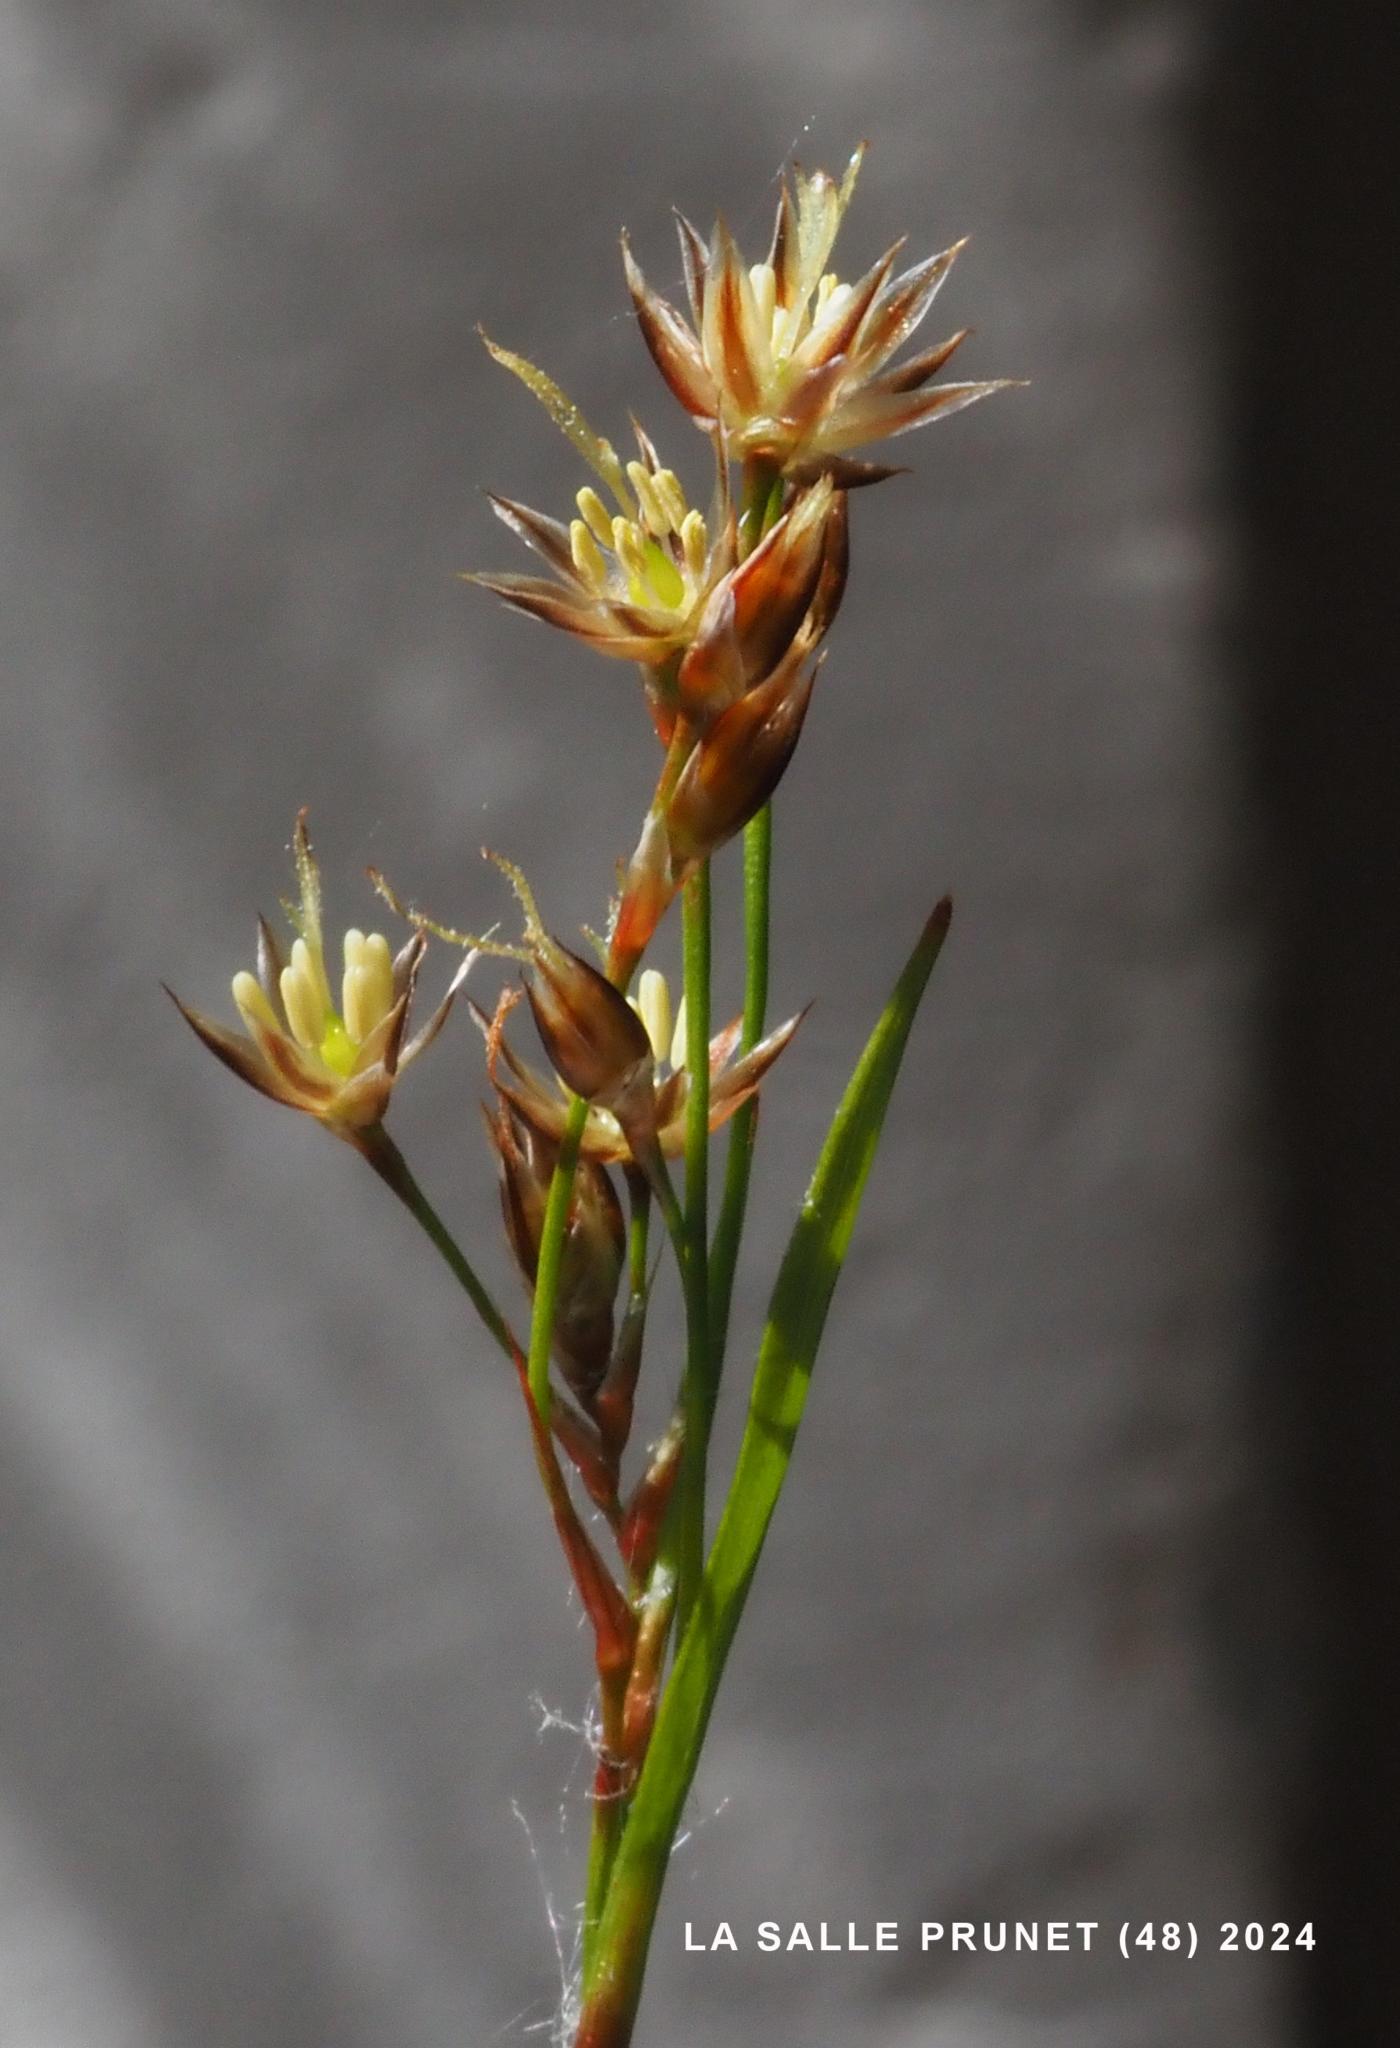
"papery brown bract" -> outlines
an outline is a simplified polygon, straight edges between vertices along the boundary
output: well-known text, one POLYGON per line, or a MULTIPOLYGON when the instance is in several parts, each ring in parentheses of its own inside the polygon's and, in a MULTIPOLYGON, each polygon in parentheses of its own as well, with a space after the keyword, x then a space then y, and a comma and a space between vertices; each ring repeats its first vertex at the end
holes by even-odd
POLYGON ((678 885, 672 873, 670 846, 663 812, 653 807, 647 814, 636 850, 622 871, 609 940, 608 972, 618 986, 628 985, 667 908, 674 899, 678 885))

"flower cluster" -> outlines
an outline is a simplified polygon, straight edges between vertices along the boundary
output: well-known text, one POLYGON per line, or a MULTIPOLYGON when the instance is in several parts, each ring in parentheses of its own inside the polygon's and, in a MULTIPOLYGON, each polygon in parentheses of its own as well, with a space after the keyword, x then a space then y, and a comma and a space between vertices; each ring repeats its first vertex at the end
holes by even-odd
POLYGON ((292 837, 298 888, 287 945, 260 919, 255 968, 231 980, 241 1032, 178 1004, 204 1045, 256 1091, 310 1116, 362 1154, 429 1236, 519 1381, 537 1470, 592 1639, 601 1718, 576 2048, 629 2048, 651 1920, 714 1692, 783 1475, 829 1301, 913 1014, 948 924, 946 900, 930 920, 842 1101, 780 1272, 746 1439, 707 1569, 706 1453, 724 1359, 762 1087, 802 1018, 767 1029, 770 801, 793 761, 848 582, 851 490, 896 472, 856 452, 971 404, 1001 385, 937 381, 964 334, 905 357, 962 244, 901 270, 898 243, 851 283, 828 267, 862 162, 858 150, 842 177, 796 170, 783 185, 767 257, 747 264, 722 220, 708 242, 680 219, 689 319, 649 286, 624 236, 623 269, 643 338, 671 394, 708 439, 714 475, 702 508, 635 421, 636 454, 624 459, 543 370, 492 341, 486 347, 540 402, 588 471, 562 518, 497 494, 493 512, 536 559, 530 570, 472 577, 510 607, 638 670, 661 764, 590 958, 547 928, 521 870, 495 854, 523 913, 519 941, 459 933, 402 904, 381 876, 375 886, 413 929, 396 955, 382 933, 347 930, 334 983, 323 930, 321 882, 302 813, 292 837), (524 1341, 433 1208, 384 1125, 398 1078, 439 1034, 470 966, 483 955, 512 963, 493 1009, 469 1005, 485 1045, 482 1109, 508 1248, 529 1299, 524 1341), (654 1216, 666 1230, 684 1313, 684 1360, 671 1419, 623 1488, 658 1255, 649 1236, 654 1216), (744 832, 745 991, 741 1016, 712 1029, 710 861, 744 832), (427 1023, 409 1038, 410 1013, 430 935, 467 949, 461 966, 427 1023), (647 953, 680 893, 686 1001, 678 1007, 647 953), (711 1214, 709 1144, 727 1125, 724 1190, 711 1214), (543 1060, 511 1043, 512 1019, 528 1012, 543 1060), (662 1741, 668 1670, 688 1687, 662 1741))
MULTIPOLYGON (((502 1176, 508 1236, 517 1261, 533 1285, 547 1192, 575 1100, 588 1105, 578 1140, 583 1167, 568 1220, 558 1357, 575 1388, 598 1384, 612 1340, 611 1303, 622 1273, 622 1211, 606 1172, 616 1166, 651 1174, 682 1151, 693 1079, 665 1023, 670 998, 652 969, 643 973, 636 1001, 626 995, 660 921, 685 882, 766 805, 790 763, 807 715, 823 644, 842 604, 849 564, 848 487, 894 473, 851 452, 971 403, 1001 386, 933 382, 964 334, 897 364, 891 362, 925 317, 962 244, 900 271, 898 243, 851 284, 827 267, 863 161, 858 149, 842 178, 796 170, 783 185, 767 258, 747 266, 722 220, 707 243, 682 216, 680 238, 691 321, 649 287, 624 236, 623 267, 643 337, 670 390, 711 439, 716 483, 702 512, 639 424, 636 455, 625 461, 544 371, 489 339, 486 347, 540 402, 591 473, 566 521, 497 495, 492 508, 548 573, 482 573, 472 578, 516 609, 638 667, 665 759, 634 850, 621 869, 600 969, 547 933, 519 872, 503 861, 526 911, 524 944, 468 943, 521 960, 530 1007, 553 1073, 541 1074, 508 1045, 504 1024, 517 995, 507 991, 484 1032, 496 1108, 487 1121, 502 1176)), ((301 900, 287 909, 295 935, 287 957, 266 922, 260 923, 256 974, 240 972, 231 986, 242 1034, 180 1005, 204 1043, 249 1084, 356 1142, 382 1124, 397 1077, 442 1028, 461 974, 418 1037, 404 1038, 430 921, 424 918, 395 958, 382 935, 347 931, 337 1009, 325 961, 319 875, 301 817, 293 841, 301 900)), ((796 1019, 742 1043, 737 1020, 711 1040, 706 1120, 716 1130, 750 1099, 796 1029, 796 1019)))
MULTIPOLYGON (((547 933, 519 871, 502 861, 525 907, 524 943, 466 942, 521 961, 527 998, 553 1073, 542 1073, 511 1048, 504 1026, 521 991, 506 991, 484 1030, 495 1108, 488 1117, 512 1253, 533 1287, 548 1193, 575 1101, 587 1105, 578 1135, 579 1168, 565 1230, 555 1357, 585 1407, 608 1371, 625 1232, 611 1169, 654 1175, 683 1151, 693 1085, 662 978, 645 969, 635 1000, 626 996, 659 923, 685 882, 763 809, 786 771, 804 726, 823 646, 841 605, 850 564, 847 489, 894 473, 851 452, 964 406, 1001 386, 934 382, 964 334, 898 363, 892 360, 924 319, 962 244, 900 271, 898 243, 851 284, 827 267, 863 161, 860 149, 839 181, 822 170, 784 180, 767 258, 747 266, 722 220, 707 243, 683 216, 678 224, 691 321, 649 287, 624 236, 623 266, 642 335, 671 392, 711 441, 715 482, 702 511, 635 421, 636 455, 625 460, 542 369, 488 339, 487 348, 539 401, 590 472, 565 520, 496 494, 492 509, 547 573, 481 573, 472 578, 511 606, 637 668, 665 759, 633 853, 624 863, 598 967, 547 933)), ((466 966, 417 1037, 405 1034, 431 921, 423 917, 396 958, 382 935, 346 932, 338 1008, 326 968, 319 875, 301 817, 293 841, 299 888, 289 954, 261 921, 255 974, 240 972, 231 985, 242 1033, 180 1005, 202 1041, 249 1084, 360 1145, 382 1125, 397 1077, 440 1031, 466 966)), ((704 1115, 715 1131, 749 1101, 797 1028, 795 1018, 763 1036, 730 1023, 710 1041, 704 1115)))

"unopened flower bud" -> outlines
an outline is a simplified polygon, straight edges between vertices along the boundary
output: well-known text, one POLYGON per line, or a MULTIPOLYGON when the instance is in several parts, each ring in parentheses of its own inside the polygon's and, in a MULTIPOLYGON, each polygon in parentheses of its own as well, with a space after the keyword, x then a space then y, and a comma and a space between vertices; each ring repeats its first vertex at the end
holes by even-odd
POLYGON ((533 969, 526 977, 526 988, 538 1030, 554 1069, 572 1092, 621 1116, 624 1106, 652 1090, 653 1057, 645 1026, 616 987, 589 963, 554 940, 546 938, 533 946, 533 969))
POLYGON ((797 659, 789 659, 768 680, 727 708, 692 754, 678 780, 666 814, 673 867, 678 873, 691 863, 706 858, 742 829, 768 800, 786 770, 800 736, 815 678, 815 666, 804 670, 797 659))
MULTIPOLYGON (((603 1168, 585 1157, 576 1170, 561 1263, 553 1347, 565 1380, 586 1409, 607 1372, 613 1351, 614 1304, 626 1252, 626 1225, 611 1179, 603 1168)), ((502 1210, 508 1241, 528 1287, 533 1291, 550 1185, 559 1148, 503 1102, 487 1126, 500 1165, 502 1210)))

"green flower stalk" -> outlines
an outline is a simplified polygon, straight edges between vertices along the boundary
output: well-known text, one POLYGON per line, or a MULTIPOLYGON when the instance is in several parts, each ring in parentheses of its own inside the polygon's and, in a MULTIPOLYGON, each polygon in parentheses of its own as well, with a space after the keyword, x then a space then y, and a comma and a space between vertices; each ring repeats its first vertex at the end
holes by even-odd
POLYGON ((862 161, 859 150, 842 178, 796 172, 784 186, 767 259, 746 266, 722 222, 709 243, 680 223, 691 321, 651 290, 626 245, 625 272, 643 337, 672 394, 708 437, 716 479, 703 512, 639 426, 636 457, 625 462, 542 370, 491 342, 490 353, 530 389, 591 471, 567 522, 499 497, 492 508, 548 573, 474 577, 510 605, 638 668, 662 763, 640 821, 611 840, 635 850, 621 862, 603 933, 578 952, 548 929, 519 868, 495 855, 524 913, 522 939, 470 938, 383 894, 412 927, 397 955, 383 936, 350 930, 334 989, 323 940, 320 877, 301 817, 293 842, 299 887, 290 950, 260 924, 256 970, 232 981, 241 1034, 179 1006, 207 1047, 260 1093, 309 1114, 360 1152, 437 1249, 521 1389, 529 1454, 591 1634, 600 1728, 572 2048, 630 2048, 637 2034, 647 1955, 674 1845, 729 1655, 787 1473, 834 1290, 919 1005, 949 926, 946 900, 922 930, 836 1111, 774 1283, 748 1390, 748 1422, 733 1473, 716 1476, 708 1451, 727 1358, 763 1088, 784 1083, 800 1014, 769 1030, 774 799, 800 742, 850 573, 848 489, 895 473, 851 451, 955 411, 1002 386, 934 382, 963 335, 899 362, 962 245, 900 272, 898 244, 851 284, 826 267, 862 161), (499 1179, 505 1246, 525 1284, 529 1329, 519 1337, 384 1128, 397 1078, 436 1041, 468 969, 481 959, 505 961, 510 977, 490 1010, 470 1006, 483 1039, 487 1145, 499 1179), (743 1010, 717 1029, 712 1018, 716 891, 729 886, 726 847, 742 836, 743 1010), (439 1007, 412 1039, 408 1020, 429 933, 468 950, 439 1007), (658 1265, 669 1256, 679 1282, 685 1333, 675 1356, 661 1351, 649 1312, 658 1265), (669 920, 680 927, 683 991, 679 1005, 648 954, 669 920), (668 1419, 651 1444, 633 1443, 639 1385, 658 1387, 668 1419), (515 1013, 533 1024, 537 1054, 512 1042, 515 1013))

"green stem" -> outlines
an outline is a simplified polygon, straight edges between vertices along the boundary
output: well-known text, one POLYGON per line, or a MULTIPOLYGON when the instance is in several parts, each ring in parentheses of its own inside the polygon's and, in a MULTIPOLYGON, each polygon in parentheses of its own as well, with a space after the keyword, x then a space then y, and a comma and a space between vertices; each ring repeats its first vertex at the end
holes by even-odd
MULTIPOLYGON (((627 1815, 627 1801, 620 1783, 615 1786, 595 1787, 582 1931, 581 1964, 585 1974, 591 1966, 597 1930, 601 1921, 611 1875, 627 1815)), ((622 1699, 620 1694, 613 1703, 613 1711, 605 1711, 604 1742, 621 1737, 620 1712, 622 1699)))
POLYGON ((552 1397, 549 1378, 551 1350, 557 1314, 559 1288, 567 1224, 582 1136, 588 1112, 588 1102, 580 1096, 572 1102, 551 1181, 541 1234, 535 1282, 528 1359, 528 1380, 530 1392, 542 1423, 548 1425, 552 1397))
POLYGON ((681 1396, 686 1432, 678 1490, 678 1634, 684 1633, 698 1588, 704 1557, 706 1464, 713 1405, 709 1326, 708 1240, 709 1062, 712 923, 709 862, 704 862, 686 883, 683 901, 683 973, 686 1010, 686 1063, 688 1082, 685 1141, 685 1207, 682 1227, 687 1330, 687 1357, 681 1396))
MULTIPOLYGON (((758 1119, 757 1097, 743 1104, 731 1120, 723 1195, 710 1258, 710 1333, 713 1383, 716 1394, 724 1363, 736 1267, 745 1219, 758 1119)), ((746 970, 740 1056, 753 1048, 763 1034, 768 1001, 770 894, 773 833, 772 810, 768 804, 752 820, 744 833, 744 895, 746 970)))
MULTIPOLYGON (((712 1386, 715 1397, 723 1370, 735 1275, 745 1219, 758 1119, 757 1097, 740 1107, 731 1122, 723 1193, 709 1267, 712 1386)), ((771 803, 752 818, 744 833, 743 889, 745 940, 745 988, 740 1055, 752 1049, 763 1034, 768 1002, 770 906, 773 827, 771 803)), ((741 486, 740 535, 746 553, 758 544, 781 516, 784 490, 780 471, 772 464, 754 457, 745 464, 741 486)))
POLYGON ((471 1301, 481 1321, 507 1357, 515 1357, 515 1341, 507 1323, 480 1279, 418 1184, 400 1150, 381 1123, 360 1134, 355 1142, 357 1149, 425 1231, 471 1301))
MULTIPOLYGON (((755 1105, 745 1105, 735 1118, 711 1270, 708 1171, 709 1152, 712 912, 709 863, 687 881, 683 901, 683 972, 686 1007, 686 1065, 689 1077, 685 1140, 685 1203, 683 1212, 660 1160, 656 1192, 680 1271, 686 1311, 687 1351, 681 1402, 686 1434, 671 1525, 657 1569, 669 1573, 673 1546, 676 1566, 676 1641, 684 1644, 704 1572, 706 1467, 740 1238, 744 1221, 756 1119, 755 1105)), ((621 1903, 612 1897, 612 1881, 626 1810, 613 1817, 595 1808, 584 1930, 584 1973, 588 1999, 576 2048, 624 2048, 630 2036, 655 1906, 672 1840, 658 1844, 653 1869, 643 1877, 632 1857, 621 1903)), ((767 1006, 771 814, 766 806, 744 833, 746 968, 742 1047, 747 1051, 761 1038, 767 1006)), ((739 522, 741 557, 752 551, 781 514, 784 488, 777 466, 757 459, 745 465, 739 522)), ((671 753, 679 757, 689 738, 678 734, 671 753)), ((664 772, 658 803, 670 786, 664 772)))
MULTIPOLYGON (((585 1973, 590 1965, 592 1947, 626 1813, 626 1799, 618 1797, 594 1799, 582 1936, 582 1965, 585 1973)), ((628 1315, 635 1317, 645 1316, 649 1284, 648 1265, 651 1188, 643 1175, 633 1167, 627 1174, 630 1208, 628 1230, 628 1315)), ((643 1588, 641 1596, 644 1609, 649 1596, 643 1588)))

